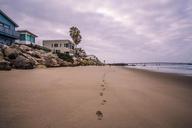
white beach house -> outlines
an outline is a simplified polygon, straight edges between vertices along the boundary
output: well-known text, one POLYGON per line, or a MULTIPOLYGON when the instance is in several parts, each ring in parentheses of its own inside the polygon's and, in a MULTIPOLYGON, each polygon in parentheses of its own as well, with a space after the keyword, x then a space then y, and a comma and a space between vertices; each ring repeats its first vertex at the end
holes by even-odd
POLYGON ((74 54, 76 46, 77 45, 69 40, 43 40, 43 46, 49 49, 51 49, 53 53, 66 53, 72 55, 74 54))

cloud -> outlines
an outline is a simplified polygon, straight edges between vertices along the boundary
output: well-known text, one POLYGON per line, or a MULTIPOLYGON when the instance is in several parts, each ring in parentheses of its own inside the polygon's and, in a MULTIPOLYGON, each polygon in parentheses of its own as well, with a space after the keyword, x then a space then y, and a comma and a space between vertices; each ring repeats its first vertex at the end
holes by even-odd
POLYGON ((86 50, 88 54, 95 54, 101 59, 110 62, 140 62, 161 61, 184 62, 192 62, 191 54, 192 42, 192 0, 149 0, 145 1, 141 0, 107 0, 103 1, 97 0, 84 0, 80 1, 70 0, 32 0, 34 1, 26 0, 19 0, 13 4, 13 0, 0 0, 0 8, 3 10, 19 24, 20 28, 25 28, 39 35, 38 40, 39 44, 43 39, 70 39, 68 31, 70 26, 74 25, 80 28, 83 38, 83 42, 79 45, 86 50))

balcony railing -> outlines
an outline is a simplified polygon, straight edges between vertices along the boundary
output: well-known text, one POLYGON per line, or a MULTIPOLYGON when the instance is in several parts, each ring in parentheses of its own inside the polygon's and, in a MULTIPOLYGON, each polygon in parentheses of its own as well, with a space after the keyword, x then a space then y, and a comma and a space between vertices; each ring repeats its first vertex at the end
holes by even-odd
POLYGON ((3 35, 8 36, 14 38, 19 38, 19 33, 14 30, 9 29, 2 26, 0 26, 0 33, 5 34, 3 35))

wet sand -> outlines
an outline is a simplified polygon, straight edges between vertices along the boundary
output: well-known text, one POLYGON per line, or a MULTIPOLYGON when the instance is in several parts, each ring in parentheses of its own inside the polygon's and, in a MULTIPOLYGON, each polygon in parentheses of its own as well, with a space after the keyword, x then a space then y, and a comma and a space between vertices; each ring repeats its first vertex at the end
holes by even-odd
POLYGON ((141 70, 131 69, 126 69, 118 67, 96 67, 75 67, 59 68, 45 69, 23 70, 0 71, 0 128, 192 128, 192 77, 188 77, 171 74, 158 73, 141 70))

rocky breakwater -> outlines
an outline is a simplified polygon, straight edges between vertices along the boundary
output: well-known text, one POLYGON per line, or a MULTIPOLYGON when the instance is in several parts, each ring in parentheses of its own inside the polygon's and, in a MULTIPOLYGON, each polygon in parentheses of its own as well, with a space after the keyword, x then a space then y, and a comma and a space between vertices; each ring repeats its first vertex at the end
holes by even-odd
POLYGON ((14 44, 10 46, 2 45, 0 45, 0 70, 11 70, 12 68, 19 69, 30 69, 37 68, 56 67, 72 66, 87 65, 101 65, 100 61, 98 60, 89 59, 85 57, 82 58, 78 57, 72 57, 75 58, 71 61, 70 62, 58 57, 57 55, 52 53, 50 50, 38 45, 30 45, 18 44, 14 44))

